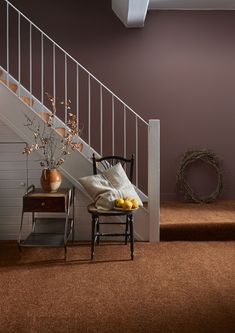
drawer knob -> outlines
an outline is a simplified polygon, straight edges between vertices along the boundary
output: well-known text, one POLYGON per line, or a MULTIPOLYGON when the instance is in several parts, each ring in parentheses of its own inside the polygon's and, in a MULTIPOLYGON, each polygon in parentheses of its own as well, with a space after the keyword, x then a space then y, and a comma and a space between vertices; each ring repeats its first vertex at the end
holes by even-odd
POLYGON ((41 205, 43 207, 47 204, 44 202, 42 202, 41 205))

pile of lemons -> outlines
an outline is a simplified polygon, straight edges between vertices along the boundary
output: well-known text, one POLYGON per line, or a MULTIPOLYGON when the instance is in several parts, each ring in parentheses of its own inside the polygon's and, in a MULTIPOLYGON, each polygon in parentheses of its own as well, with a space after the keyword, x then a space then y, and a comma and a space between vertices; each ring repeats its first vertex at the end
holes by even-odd
POLYGON ((115 201, 115 207, 124 209, 125 210, 137 209, 139 206, 138 200, 136 198, 132 199, 130 197, 126 197, 122 198, 123 197, 118 197, 115 201))

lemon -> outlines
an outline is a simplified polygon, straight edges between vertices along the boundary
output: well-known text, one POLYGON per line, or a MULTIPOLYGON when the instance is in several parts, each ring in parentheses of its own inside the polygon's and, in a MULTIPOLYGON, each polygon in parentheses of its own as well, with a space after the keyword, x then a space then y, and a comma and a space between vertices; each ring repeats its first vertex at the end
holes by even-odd
POLYGON ((122 207, 124 203, 124 199, 120 197, 116 199, 115 202, 115 206, 118 207, 122 207))
POLYGON ((138 202, 137 198, 135 198, 131 199, 131 201, 132 203, 137 202, 138 202))
POLYGON ((137 208, 139 207, 139 204, 137 199, 132 199, 131 203, 132 201, 132 208, 136 209, 137 208))
POLYGON ((128 210, 132 209, 133 204, 132 203, 130 200, 125 200, 123 204, 123 209, 128 210))

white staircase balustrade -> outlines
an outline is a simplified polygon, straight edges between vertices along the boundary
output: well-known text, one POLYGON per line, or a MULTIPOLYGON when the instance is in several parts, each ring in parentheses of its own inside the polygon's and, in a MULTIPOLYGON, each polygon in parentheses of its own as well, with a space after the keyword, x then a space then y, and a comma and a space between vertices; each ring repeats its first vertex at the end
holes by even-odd
MULTIPOLYGON (((134 182, 143 201, 147 201, 148 177, 151 171, 151 178, 154 182, 151 187, 151 193, 154 193, 153 188, 158 186, 153 199, 158 201, 156 208, 153 203, 150 210, 155 218, 150 219, 151 223, 156 225, 149 228, 149 223, 146 224, 145 232, 140 226, 140 239, 150 239, 154 241, 159 241, 159 196, 155 194, 159 192, 159 168, 160 152, 157 148, 152 159, 147 157, 152 151, 146 152, 151 147, 159 147, 158 132, 151 136, 148 132, 153 133, 149 124, 83 66, 79 63, 7 0, 0 0, 0 10, 6 10, 5 45, 0 46, 0 54, 2 61, 0 65, 1 75, 0 80, 9 88, 0 90, 2 94, 0 98, 4 98, 4 105, 6 105, 9 94, 15 93, 24 105, 33 114, 37 114, 40 118, 44 114, 49 112, 49 105, 45 95, 46 91, 58 101, 64 100, 63 105, 56 102, 56 119, 58 132, 66 126, 68 110, 66 101, 71 100, 75 109, 72 108, 72 112, 77 115, 79 128, 82 128, 82 136, 77 137, 78 142, 83 142, 83 151, 76 154, 77 158, 66 161, 66 168, 61 170, 76 186, 80 187, 77 179, 85 174, 92 174, 91 164, 90 159, 93 153, 97 155, 121 155, 127 157, 135 153, 135 173, 134 182), (10 29, 12 24, 18 32, 13 37, 10 29), (12 46, 17 47, 17 52, 11 53, 12 46), (74 168, 75 159, 80 168, 74 168), (156 176, 152 175, 156 167, 156 176), (74 169, 81 169, 76 173, 74 169), (153 220, 157 217, 157 221, 153 220)), ((16 126, 16 119, 12 110, 12 116, 5 112, 1 113, 2 120, 10 126, 25 140, 30 141, 23 128, 24 119, 18 119, 18 126, 16 126)), ((147 219, 148 212, 144 207, 141 214, 147 219)), ((17 107, 15 99, 12 103, 17 107)), ((155 130, 159 132, 159 125, 155 130)))

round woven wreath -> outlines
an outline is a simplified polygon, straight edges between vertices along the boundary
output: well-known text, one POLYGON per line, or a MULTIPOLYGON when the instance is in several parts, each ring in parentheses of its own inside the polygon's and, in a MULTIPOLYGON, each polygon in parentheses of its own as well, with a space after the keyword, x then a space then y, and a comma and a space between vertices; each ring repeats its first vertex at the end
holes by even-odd
POLYGON ((180 163, 177 173, 177 186, 180 191, 184 196, 185 199, 198 203, 209 203, 214 201, 218 198, 222 191, 223 187, 223 173, 222 164, 218 157, 212 152, 207 150, 188 150, 184 155, 180 163), (209 195, 205 197, 202 197, 195 193, 189 184, 185 176, 185 172, 190 165, 199 160, 206 163, 213 167, 216 171, 217 175, 217 184, 215 190, 209 195))

